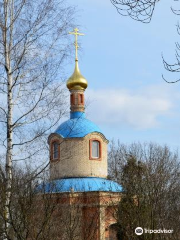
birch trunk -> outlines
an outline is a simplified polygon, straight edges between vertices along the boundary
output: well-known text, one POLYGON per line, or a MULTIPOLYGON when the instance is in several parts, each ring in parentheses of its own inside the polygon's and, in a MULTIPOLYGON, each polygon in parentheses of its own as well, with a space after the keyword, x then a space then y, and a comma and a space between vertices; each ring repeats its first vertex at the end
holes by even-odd
POLYGON ((12 176, 12 89, 11 91, 12 83, 12 79, 10 75, 8 78, 8 95, 7 99, 8 103, 8 112, 7 131, 7 144, 6 163, 6 191, 5 210, 5 232, 8 233, 9 225, 9 206, 11 195, 12 176))
POLYGON ((12 135, 12 127, 13 105, 12 84, 11 64, 10 51, 11 51, 12 39, 13 33, 12 35, 13 27, 13 1, 9 0, 11 1, 6 0, 5 2, 4 0, 4 7, 5 25, 3 34, 4 48, 5 65, 7 80, 7 109, 8 107, 7 116, 7 141, 6 162, 6 184, 5 205, 5 239, 7 239, 8 231, 9 233, 10 219, 10 212, 9 205, 11 196, 12 176, 12 140, 13 142, 12 135), (10 15, 10 36, 8 36, 8 15, 10 15))

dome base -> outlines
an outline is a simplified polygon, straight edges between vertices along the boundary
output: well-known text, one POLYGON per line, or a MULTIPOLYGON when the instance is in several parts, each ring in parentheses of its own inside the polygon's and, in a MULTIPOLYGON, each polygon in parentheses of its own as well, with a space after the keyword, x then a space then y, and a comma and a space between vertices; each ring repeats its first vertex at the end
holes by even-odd
POLYGON ((52 193, 69 192, 117 192, 122 192, 122 186, 116 182, 104 178, 100 178, 88 177, 86 178, 67 178, 55 180, 48 183, 41 184, 38 188, 38 192, 52 193))

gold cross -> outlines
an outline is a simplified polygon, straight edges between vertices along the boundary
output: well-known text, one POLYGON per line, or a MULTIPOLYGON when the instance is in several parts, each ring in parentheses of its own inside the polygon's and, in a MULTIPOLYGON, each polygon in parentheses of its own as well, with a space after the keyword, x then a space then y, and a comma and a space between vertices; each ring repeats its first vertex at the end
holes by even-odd
POLYGON ((78 48, 79 48, 77 40, 77 36, 80 35, 78 36, 83 36, 84 34, 83 33, 79 33, 79 29, 77 27, 76 29, 75 27, 74 32, 69 32, 69 34, 71 34, 75 35, 75 40, 74 44, 75 46, 75 50, 76 58, 75 58, 78 62, 78 48))

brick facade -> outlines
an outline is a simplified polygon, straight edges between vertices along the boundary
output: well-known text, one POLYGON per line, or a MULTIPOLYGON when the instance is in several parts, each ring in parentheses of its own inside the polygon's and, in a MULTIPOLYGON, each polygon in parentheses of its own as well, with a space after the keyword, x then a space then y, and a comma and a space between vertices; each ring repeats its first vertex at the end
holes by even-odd
POLYGON ((108 142, 102 134, 98 133, 91 133, 82 138, 69 138, 64 139, 57 135, 50 135, 49 142, 50 146, 56 140, 58 140, 60 145, 60 156, 59 161, 55 161, 51 160, 50 163, 50 171, 51 179, 56 179, 70 177, 98 177, 107 178, 107 144, 108 142), (91 159, 90 154, 90 139, 97 139, 101 144, 101 159, 91 159))
MULTIPOLYGON (((57 240, 68 240, 72 239, 77 240, 117 240, 116 231, 112 237, 111 228, 112 225, 117 222, 117 207, 121 197, 121 193, 97 192, 82 192, 76 193, 70 192, 72 193, 62 193, 50 194, 51 204, 54 208, 53 212, 51 219, 51 226, 49 229, 49 234, 57 240)), ((41 195, 39 195, 39 201, 42 205, 41 195)), ((42 210, 43 209, 39 208, 39 214, 41 215, 42 210)), ((38 230, 38 223, 35 231, 38 230)), ((38 214, 38 210, 37 208, 36 217, 38 214)))

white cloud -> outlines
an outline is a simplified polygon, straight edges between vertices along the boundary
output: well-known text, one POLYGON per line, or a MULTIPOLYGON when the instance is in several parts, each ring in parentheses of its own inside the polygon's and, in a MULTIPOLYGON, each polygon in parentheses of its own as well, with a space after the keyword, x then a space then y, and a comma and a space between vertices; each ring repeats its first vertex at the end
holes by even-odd
POLYGON ((89 89, 86 94, 86 98, 88 98, 90 103, 87 108, 88 117, 94 121, 99 124, 104 124, 108 125, 112 124, 117 125, 121 124, 122 126, 125 125, 130 126, 134 128, 143 129, 152 128, 157 126, 161 124, 160 117, 170 114, 173 107, 173 102, 176 97, 176 94, 172 95, 172 89, 164 88, 164 90, 162 86, 150 86, 150 87, 138 90, 134 90, 114 89, 95 90, 89 89))

